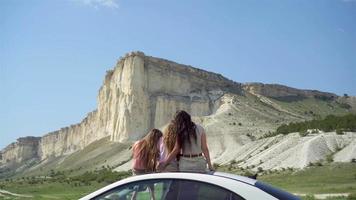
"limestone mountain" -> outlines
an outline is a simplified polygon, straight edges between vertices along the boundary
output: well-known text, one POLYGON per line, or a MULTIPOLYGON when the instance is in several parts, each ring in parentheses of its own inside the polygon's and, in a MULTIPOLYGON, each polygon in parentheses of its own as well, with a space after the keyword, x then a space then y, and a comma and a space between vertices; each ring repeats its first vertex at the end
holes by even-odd
MULTIPOLYGON (((142 137, 153 127, 162 128, 167 124, 176 111, 182 109, 191 113, 195 121, 205 126, 208 136, 208 140, 214 163, 226 163, 232 160, 243 160, 244 165, 257 165, 254 159, 256 155, 268 168, 277 168, 285 165, 283 158, 277 159, 279 151, 267 153, 263 156, 259 154, 271 147, 290 140, 288 136, 263 139, 264 135, 274 131, 280 124, 307 120, 332 114, 339 115, 356 111, 356 97, 340 97, 334 94, 312 90, 301 90, 280 85, 274 84, 250 83, 244 84, 232 81, 218 74, 163 59, 147 56, 140 52, 133 52, 126 55, 118 61, 114 69, 107 72, 102 86, 99 91, 97 109, 91 112, 81 122, 44 135, 40 137, 30 137, 20 138, 1 151, 0 177, 23 173, 40 173, 44 170, 55 169, 92 169, 106 165, 124 170, 128 167, 131 154, 130 149, 132 142, 142 137), (265 160, 275 158, 279 161, 268 165, 265 160), (269 147, 265 149, 258 149, 264 145, 269 147)), ((345 140, 344 145, 340 145, 333 150, 345 148, 355 140, 352 132, 349 136, 340 138, 334 134, 336 140, 345 140)), ((339 156, 341 161, 346 155, 353 159, 355 150, 348 150, 345 156, 339 156)), ((301 142, 297 139, 287 148, 292 148, 301 142)), ((325 153, 315 159, 309 159, 304 162, 310 162, 325 157, 325 153)), ((290 167, 302 167, 306 164, 297 166, 291 162, 290 167)), ((308 149, 306 153, 314 150, 308 149)), ((303 157, 305 154, 297 154, 303 157)))

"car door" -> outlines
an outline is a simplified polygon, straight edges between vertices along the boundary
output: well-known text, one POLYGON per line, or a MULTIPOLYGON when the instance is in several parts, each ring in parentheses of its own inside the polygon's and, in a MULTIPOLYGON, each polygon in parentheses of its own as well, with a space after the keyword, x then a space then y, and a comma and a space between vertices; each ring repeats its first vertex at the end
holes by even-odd
POLYGON ((119 186, 108 191, 92 199, 95 200, 162 200, 243 200, 243 198, 236 194, 222 187, 208 183, 200 181, 180 179, 156 179, 150 180, 138 181, 119 186))

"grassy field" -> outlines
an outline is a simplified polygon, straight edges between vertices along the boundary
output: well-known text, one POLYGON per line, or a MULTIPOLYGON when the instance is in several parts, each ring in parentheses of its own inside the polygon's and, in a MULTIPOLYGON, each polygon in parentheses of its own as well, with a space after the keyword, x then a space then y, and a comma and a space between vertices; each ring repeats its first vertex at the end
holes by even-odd
MULTIPOLYGON (((109 171, 111 169, 101 169, 101 170, 73 176, 67 171, 61 171, 57 172, 53 171, 47 177, 26 177, 14 179, 0 180, 0 189, 19 194, 30 195, 33 198, 24 198, 7 195, 0 198, 1 199, 77 199, 106 185, 117 180, 130 176, 130 172, 117 173, 109 171)), ((309 167, 301 171, 285 170, 259 176, 258 179, 262 181, 294 193, 311 195, 315 194, 336 193, 356 193, 356 163, 333 163, 322 166, 317 166, 309 167)), ((223 166, 218 168, 219 171, 226 171, 238 174, 244 174, 245 172, 231 166, 223 166)), ((346 198, 333 197, 328 199, 342 200, 346 198)), ((313 199, 310 195, 303 199, 313 199)))
POLYGON ((77 199, 85 195, 102 187, 107 184, 102 183, 100 184, 98 183, 90 185, 77 185, 57 182, 48 182, 41 184, 31 184, 27 182, 21 182, 15 181, 17 182, 10 183, 5 186, 4 189, 11 192, 19 194, 23 194, 32 196, 32 198, 24 197, 23 198, 10 195, 6 195, 6 197, 0 197, 0 199, 34 199, 38 200, 53 199, 70 200, 77 199))
POLYGON ((259 179, 263 181, 287 190, 294 193, 318 194, 319 193, 356 193, 356 163, 333 163, 323 166, 316 166, 310 167, 304 170, 295 172, 288 170, 282 172, 265 175, 261 176, 259 179))
POLYGON ((116 181, 131 176, 131 172, 114 172, 109 168, 101 168, 103 169, 92 171, 88 171, 80 175, 76 175, 76 172, 68 171, 51 171, 47 174, 43 176, 34 176, 9 179, 4 179, 0 181, 0 189, 14 193, 24 195, 33 196, 30 198, 22 198, 11 195, 0 196, 0 199, 71 199, 77 199, 98 189, 116 181))

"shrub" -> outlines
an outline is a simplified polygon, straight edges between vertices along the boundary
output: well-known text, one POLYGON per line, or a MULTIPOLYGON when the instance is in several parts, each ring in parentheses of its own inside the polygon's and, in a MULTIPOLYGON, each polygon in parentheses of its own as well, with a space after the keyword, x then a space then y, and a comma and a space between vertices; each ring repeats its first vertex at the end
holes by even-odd
POLYGON ((231 160, 230 163, 230 165, 233 165, 237 163, 237 161, 235 160, 231 160))
POLYGON ((319 133, 319 130, 317 129, 313 129, 311 133, 315 133, 313 134, 318 133, 319 133))
POLYGON ((347 200, 356 200, 356 193, 352 193, 348 195, 347 200))
POLYGON ((261 173, 263 172, 263 168, 262 167, 258 167, 258 172, 261 173))
POLYGON ((288 124, 283 124, 277 128, 277 134, 286 134, 296 132, 303 132, 309 129, 318 129, 327 132, 339 129, 350 131, 356 131, 356 115, 354 114, 348 114, 344 116, 329 115, 323 119, 317 119, 309 121, 301 122, 292 122, 288 124))
POLYGON ((306 131, 301 131, 303 132, 299 132, 299 135, 302 137, 304 137, 308 135, 308 132, 306 131))
POLYGON ((329 163, 333 162, 333 156, 334 155, 330 154, 326 156, 326 161, 329 163))
POLYGON ((354 158, 350 161, 353 163, 356 163, 356 158, 354 158))
POLYGON ((241 126, 242 126, 242 123, 239 122, 238 125, 241 126))
POLYGON ((345 103, 340 103, 340 105, 339 103, 340 107, 348 110, 352 108, 349 104, 345 103))
POLYGON ((339 135, 343 135, 344 133, 342 129, 336 129, 336 134, 339 135))
POLYGON ((244 171, 246 172, 242 175, 248 177, 255 175, 249 171, 244 171))

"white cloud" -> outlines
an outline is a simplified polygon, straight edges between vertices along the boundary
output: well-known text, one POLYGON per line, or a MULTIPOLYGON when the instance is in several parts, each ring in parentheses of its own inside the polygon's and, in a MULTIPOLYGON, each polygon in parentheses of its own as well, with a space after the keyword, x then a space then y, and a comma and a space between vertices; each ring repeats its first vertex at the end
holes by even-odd
POLYGON ((118 4, 117 0, 71 0, 73 1, 81 3, 85 5, 90 6, 96 9, 98 9, 100 7, 104 7, 108 8, 115 9, 119 8, 119 4, 118 4))

